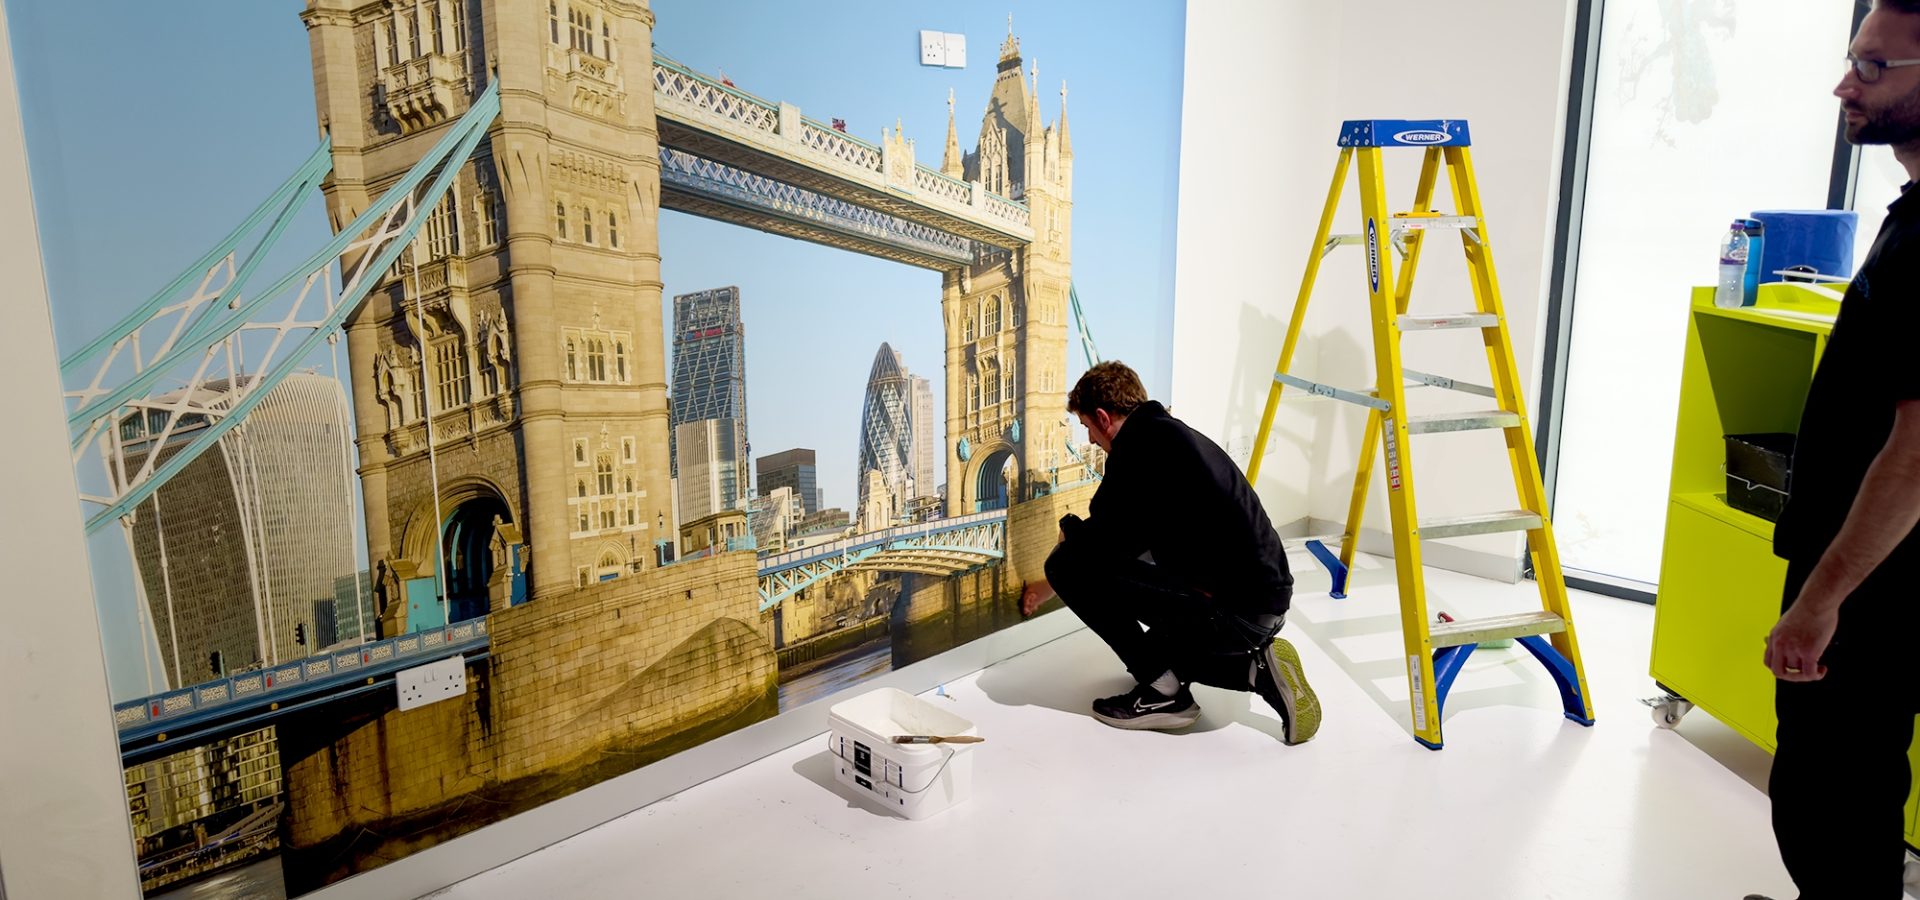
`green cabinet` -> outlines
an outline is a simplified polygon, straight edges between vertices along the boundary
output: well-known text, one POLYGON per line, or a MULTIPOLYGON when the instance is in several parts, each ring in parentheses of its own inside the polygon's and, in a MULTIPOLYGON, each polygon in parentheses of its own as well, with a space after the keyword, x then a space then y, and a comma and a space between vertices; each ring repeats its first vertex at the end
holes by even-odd
MULTIPOLYGON (((1796 432, 1812 375, 1826 344, 1839 303, 1807 289, 1778 284, 1762 286, 1757 307, 1729 310, 1712 306, 1713 288, 1695 288, 1690 308, 1650 670, 1657 682, 1711 714, 1771 753, 1774 748, 1773 678, 1762 665, 1765 638, 1778 617, 1786 566, 1772 554, 1773 524, 1726 504, 1724 435, 1763 432, 1796 432)), ((1920 846, 1920 802, 1909 798, 1907 843, 1920 846)), ((1910 752, 1920 771, 1920 742, 1910 752)))

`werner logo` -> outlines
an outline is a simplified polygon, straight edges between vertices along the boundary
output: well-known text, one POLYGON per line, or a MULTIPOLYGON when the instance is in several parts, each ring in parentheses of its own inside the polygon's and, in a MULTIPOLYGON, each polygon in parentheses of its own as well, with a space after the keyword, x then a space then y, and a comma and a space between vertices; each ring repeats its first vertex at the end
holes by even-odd
POLYGON ((1368 269, 1371 288, 1372 293, 1379 293, 1380 286, 1379 253, 1376 224, 1373 219, 1369 218, 1367 224, 1367 233, 1366 240, 1368 269))
POLYGON ((1412 130, 1395 133, 1394 139, 1402 143, 1420 145, 1445 143, 1451 140, 1451 135, 1443 131, 1424 130, 1412 130))

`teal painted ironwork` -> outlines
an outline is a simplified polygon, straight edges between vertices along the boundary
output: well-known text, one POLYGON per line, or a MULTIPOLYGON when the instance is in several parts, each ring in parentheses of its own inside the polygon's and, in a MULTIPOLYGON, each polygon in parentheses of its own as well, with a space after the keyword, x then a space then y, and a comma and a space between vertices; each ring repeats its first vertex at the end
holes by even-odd
MULTIPOLYGON (((237 331, 267 299, 334 259, 370 227, 374 220, 391 213, 436 167, 441 170, 425 194, 417 202, 407 224, 370 261, 362 263, 360 276, 320 324, 291 351, 237 404, 111 506, 87 519, 86 530, 89 535, 127 514, 236 425, 336 330, 367 296, 380 273, 389 270, 426 219, 426 212, 436 206, 499 112, 498 82, 494 82, 412 171, 301 268, 284 277, 259 299, 240 306, 238 314, 183 349, 202 348, 237 331)), ((155 380, 166 366, 162 361, 147 370, 155 380)), ((129 396, 107 408, 116 410, 129 396)))
MULTIPOLYGON (((100 336, 61 361, 62 378, 73 375, 81 366, 128 336, 150 320, 194 278, 203 277, 214 264, 237 250, 244 237, 252 232, 271 214, 278 210, 279 218, 268 238, 255 248, 254 259, 262 258, 265 250, 279 234, 284 222, 304 199, 307 190, 316 186, 332 169, 330 136, 324 138, 304 163, 230 234, 187 268, 146 302, 100 336)), ((223 293, 237 293, 242 283, 238 276, 223 293)))
POLYGON ((795 569, 766 576, 764 580, 770 583, 771 590, 762 589, 759 611, 763 612, 779 604, 792 595, 818 581, 881 552, 881 547, 873 546, 818 560, 795 569))
POLYGON ((996 549, 950 545, 917 544, 903 541, 892 544, 887 547, 887 551, 942 552, 971 555, 991 559, 1004 558, 1004 551, 996 549))
POLYGON ((993 532, 997 537, 982 544, 1004 546, 1005 512, 986 512, 908 526, 902 526, 856 536, 832 543, 762 558, 759 563, 759 580, 762 612, 777 605, 801 589, 857 563, 867 562, 876 556, 891 552, 904 554, 947 551, 981 557, 982 561, 1003 556, 1003 551, 993 546, 966 546, 962 544, 919 545, 913 542, 935 539, 965 541, 964 533, 993 532))
POLYGON ((1083 353, 1089 368, 1101 362, 1077 290, 1077 284, 1070 282, 1069 295, 1072 313, 1075 319, 1083 353))
MULTIPOLYGON (((1081 346, 1088 368, 1095 366, 1101 361, 1077 291, 1077 284, 1070 282, 1069 289, 1070 304, 1081 346)), ((1065 443, 1068 454, 1076 464, 1086 467, 1088 477, 1069 486, 1076 486, 1101 480, 1102 476, 1091 467, 1072 441, 1065 443)), ((1065 425, 1073 425, 1072 416, 1068 415, 1065 425)), ((1064 490, 1067 486, 1059 486, 1053 490, 1064 490)), ((1054 477, 1058 479, 1058 467, 1054 471, 1054 477)))
MULTIPOLYGON (((69 427, 79 432, 74 444, 76 451, 84 442, 86 425, 150 391, 165 373, 194 354, 205 354, 209 346, 241 330, 263 306, 288 287, 328 265, 394 207, 405 200, 449 154, 473 132, 483 133, 499 110, 498 83, 494 82, 405 177, 318 251, 252 299, 231 310, 230 315, 204 317, 164 355, 124 385, 87 404, 69 416, 69 427)), ((409 241, 425 214, 414 216, 406 234, 409 241)), ((385 266, 364 269, 369 274, 385 271, 385 266)), ((444 185, 431 198, 437 204, 444 185)))

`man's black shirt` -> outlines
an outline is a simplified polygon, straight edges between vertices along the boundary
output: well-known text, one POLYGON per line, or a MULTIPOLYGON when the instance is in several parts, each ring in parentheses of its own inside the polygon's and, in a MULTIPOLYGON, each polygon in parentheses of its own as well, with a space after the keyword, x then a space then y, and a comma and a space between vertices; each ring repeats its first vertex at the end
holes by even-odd
MULTIPOLYGON (((1892 205, 1873 246, 1845 294, 1838 317, 1809 390, 1798 433, 1788 501, 1775 530, 1775 553, 1784 559, 1815 564, 1840 531, 1870 466, 1891 436, 1897 404, 1920 397, 1920 263, 1920 192, 1908 189, 1892 205)), ((1920 570, 1920 539, 1911 533, 1881 566, 1920 570)))
POLYGON ((1065 516, 1060 524, 1067 543, 1091 547, 1118 560, 1133 559, 1148 551, 1161 571, 1214 597, 1223 607, 1245 614, 1276 614, 1286 611, 1293 582, 1281 542, 1245 476, 1217 445, 1168 413, 1160 403, 1148 401, 1127 417, 1113 441, 1103 481, 1090 502, 1089 517, 1065 516))

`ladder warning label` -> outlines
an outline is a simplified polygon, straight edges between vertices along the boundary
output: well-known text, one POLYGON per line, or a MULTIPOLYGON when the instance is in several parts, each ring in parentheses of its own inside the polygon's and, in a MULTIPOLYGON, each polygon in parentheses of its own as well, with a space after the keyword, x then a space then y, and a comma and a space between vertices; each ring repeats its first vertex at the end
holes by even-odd
POLYGON ((1386 474, 1389 491, 1399 491, 1402 487, 1401 467, 1397 449, 1395 425, 1393 418, 1384 418, 1383 422, 1384 430, 1384 443, 1387 469, 1386 474))
POLYGON ((1380 290, 1380 258, 1376 223, 1373 218, 1369 217, 1367 223, 1367 231, 1366 240, 1368 268, 1371 292, 1377 294, 1380 290))
POLYGON ((1409 667, 1409 681, 1411 688, 1412 708, 1415 730, 1420 731, 1427 729, 1427 716, 1425 706, 1425 693, 1421 675, 1421 656, 1411 653, 1408 657, 1409 667))

